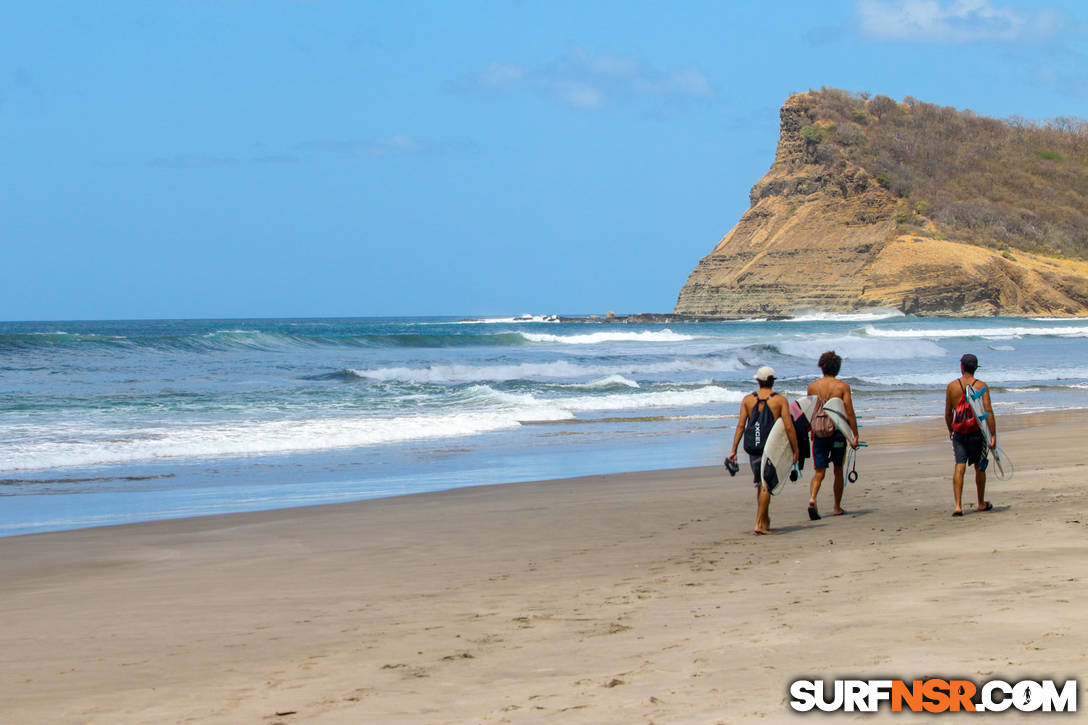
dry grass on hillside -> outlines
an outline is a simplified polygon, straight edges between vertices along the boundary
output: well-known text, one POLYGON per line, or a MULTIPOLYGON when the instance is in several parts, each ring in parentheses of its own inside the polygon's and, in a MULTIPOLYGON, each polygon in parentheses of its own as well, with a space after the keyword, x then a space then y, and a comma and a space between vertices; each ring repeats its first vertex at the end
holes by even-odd
POLYGON ((854 94, 841 90, 824 88, 811 93, 808 104, 811 123, 802 129, 809 160, 839 168, 850 162, 868 170, 902 201, 897 218, 904 230, 923 234, 927 220, 935 223, 939 235, 1000 249, 1017 248, 1047 255, 1088 258, 1088 120, 1061 118, 1039 123, 1020 118, 1001 120, 921 102, 908 96, 901 104, 883 95, 854 94))

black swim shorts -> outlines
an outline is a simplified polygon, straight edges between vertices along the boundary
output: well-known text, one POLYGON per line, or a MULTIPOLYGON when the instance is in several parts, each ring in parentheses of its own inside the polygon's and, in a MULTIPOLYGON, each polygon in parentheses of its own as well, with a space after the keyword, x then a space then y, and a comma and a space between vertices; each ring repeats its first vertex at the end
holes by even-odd
POLYGON ((762 456, 757 458, 750 458, 750 463, 754 477, 754 485, 758 487, 762 484, 761 475, 762 456))
POLYGON ((815 469, 827 469, 830 463, 839 466, 843 465, 847 444, 846 437, 838 429, 831 437, 813 437, 813 463, 815 469))
POLYGON ((952 439, 956 464, 978 465, 983 459, 987 448, 981 432, 965 434, 953 432, 952 439))

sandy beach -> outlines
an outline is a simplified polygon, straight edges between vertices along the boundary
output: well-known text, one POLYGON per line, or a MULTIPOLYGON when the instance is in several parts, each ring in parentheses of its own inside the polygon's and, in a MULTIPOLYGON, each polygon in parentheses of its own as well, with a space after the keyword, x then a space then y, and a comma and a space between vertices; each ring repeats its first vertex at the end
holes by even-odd
MULTIPOLYGON (((748 478, 730 478, 721 466, 475 488, 331 506, 169 521, 0 539, 3 625, 0 641, 0 721, 14 723, 462 723, 489 722, 618 723, 726 723, 793 719, 786 690, 794 678, 959 676, 971 679, 1079 678, 1082 703, 1088 670, 1088 609, 1084 605, 1088 519, 1088 411, 1000 418, 1003 446, 1018 467, 1012 482, 990 481, 991 512, 975 512, 973 482, 965 485, 965 517, 952 519, 952 455, 941 420, 865 429, 856 482, 846 492, 847 516, 807 520, 807 483, 790 485, 770 506, 774 536, 752 536, 756 499, 748 478)), ((830 483, 821 491, 821 511, 831 512, 830 483)), ((882 712, 878 721, 917 717, 882 712)))

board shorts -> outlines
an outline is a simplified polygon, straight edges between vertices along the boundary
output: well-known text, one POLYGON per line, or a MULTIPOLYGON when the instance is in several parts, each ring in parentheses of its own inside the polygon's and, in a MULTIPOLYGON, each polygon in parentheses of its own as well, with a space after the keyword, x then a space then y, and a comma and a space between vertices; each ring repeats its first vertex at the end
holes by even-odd
POLYGON ((986 446, 984 438, 981 432, 965 434, 953 432, 952 439, 956 464, 978 465, 981 470, 985 470, 985 464, 981 465, 986 458, 986 446))
POLYGON ((843 465, 847 444, 846 437, 838 429, 831 437, 814 437, 812 449, 814 469, 828 469, 829 463, 839 466, 843 465))
POLYGON ((761 472, 762 457, 750 457, 749 461, 753 472, 754 484, 757 488, 762 485, 761 472))

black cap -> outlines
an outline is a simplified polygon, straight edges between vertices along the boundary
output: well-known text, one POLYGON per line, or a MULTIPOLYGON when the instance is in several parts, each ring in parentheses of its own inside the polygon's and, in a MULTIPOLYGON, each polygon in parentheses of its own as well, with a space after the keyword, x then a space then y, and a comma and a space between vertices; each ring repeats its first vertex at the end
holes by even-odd
POLYGON ((973 370, 979 367, 977 356, 971 353, 966 353, 961 358, 960 363, 963 368, 973 370))

